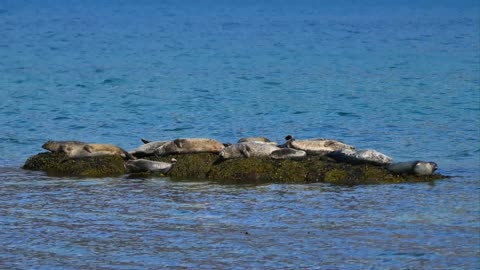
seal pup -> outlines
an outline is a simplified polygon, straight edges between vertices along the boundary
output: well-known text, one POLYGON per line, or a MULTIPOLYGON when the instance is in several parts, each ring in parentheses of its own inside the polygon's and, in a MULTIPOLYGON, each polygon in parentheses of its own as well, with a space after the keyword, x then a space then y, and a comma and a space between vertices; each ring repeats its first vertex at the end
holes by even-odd
POLYGON ((297 140, 291 135, 285 136, 286 142, 282 147, 293 148, 298 150, 302 150, 306 152, 310 155, 324 155, 331 152, 344 149, 355 149, 355 147, 336 140, 321 138, 309 139, 301 140, 297 140))
POLYGON ((438 169, 438 165, 434 162, 430 162, 422 161, 414 160, 416 161, 403 162, 393 163, 387 166, 386 168, 390 171, 397 174, 413 174, 422 176, 423 175, 431 175, 438 169))
POLYGON ((268 157, 273 151, 281 149, 273 145, 262 143, 238 143, 229 146, 224 149, 219 154, 222 159, 240 158, 259 157, 268 157))
POLYGON ((328 156, 334 159, 338 162, 344 162, 352 164, 366 164, 383 165, 387 165, 392 163, 393 159, 390 157, 384 154, 372 149, 361 150, 349 149, 343 149, 328 153, 327 156, 328 156))
POLYGON ((125 167, 128 171, 132 173, 145 172, 161 173, 165 174, 169 172, 174 166, 177 160, 173 158, 172 157, 171 162, 171 163, 155 161, 143 159, 129 160, 125 162, 125 167))
POLYGON ((62 149, 67 146, 83 146, 87 144, 87 143, 79 141, 51 141, 49 140, 41 146, 42 148, 47 150, 53 153, 60 152, 62 152, 62 149))
POLYGON ((275 159, 289 159, 300 160, 306 157, 307 153, 305 151, 299 150, 292 148, 281 148, 279 149, 274 151, 270 154, 270 158, 275 159))
POLYGON ((205 152, 210 153, 219 153, 226 147, 220 142, 212 139, 204 138, 179 138, 162 145, 153 152, 157 156, 172 154, 182 154, 201 153, 205 152))
POLYGON ((277 143, 272 141, 265 137, 246 137, 239 139, 237 143, 247 143, 245 142, 254 143, 264 143, 273 145, 277 145, 277 143))
POLYGON ((129 151, 130 154, 138 158, 146 157, 147 156, 151 156, 155 155, 155 150, 159 148, 161 146, 169 142, 170 141, 152 141, 144 144, 139 147, 129 151))

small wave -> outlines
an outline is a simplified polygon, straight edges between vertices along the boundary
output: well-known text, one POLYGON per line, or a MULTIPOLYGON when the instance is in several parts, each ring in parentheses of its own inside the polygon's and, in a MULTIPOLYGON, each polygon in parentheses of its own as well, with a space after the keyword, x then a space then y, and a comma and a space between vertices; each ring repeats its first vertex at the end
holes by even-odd
POLYGON ((268 82, 263 82, 263 83, 268 85, 277 86, 283 84, 281 82, 277 82, 267 81, 268 82))

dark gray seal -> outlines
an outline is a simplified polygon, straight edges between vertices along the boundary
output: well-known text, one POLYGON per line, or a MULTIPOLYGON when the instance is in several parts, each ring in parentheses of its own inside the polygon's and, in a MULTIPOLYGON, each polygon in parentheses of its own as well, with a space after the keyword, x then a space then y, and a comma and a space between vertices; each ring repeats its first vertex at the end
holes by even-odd
POLYGON ((305 151, 295 149, 291 148, 282 148, 272 152, 270 155, 270 158, 275 159, 289 159, 300 160, 305 158, 307 154, 305 151))
POLYGON ((156 156, 161 156, 171 154, 180 154, 203 153, 214 153, 218 154, 226 147, 220 142, 212 139, 204 138, 179 138, 164 144, 155 150, 154 152, 156 156))
POLYGON ((344 149, 354 149, 355 147, 344 143, 340 141, 331 139, 319 138, 301 140, 297 140, 291 135, 289 135, 284 138, 287 140, 283 147, 293 148, 299 150, 305 151, 309 155, 325 155, 331 152, 344 149))
POLYGON ((403 162, 393 163, 387 166, 386 168, 393 173, 398 174, 404 174, 425 175, 431 175, 438 169, 438 165, 434 162, 419 161, 417 160, 415 161, 403 162))
POLYGON ((326 154, 330 157, 334 159, 338 162, 343 162, 353 164, 366 164, 383 165, 387 165, 392 163, 393 159, 386 155, 375 150, 370 149, 364 150, 346 149, 342 149, 326 154))
POLYGON ((228 146, 224 149, 219 154, 221 158, 225 159, 238 158, 261 157, 268 157, 273 151, 281 149, 273 145, 262 143, 239 143, 228 146))
POLYGON ((169 172, 174 166, 177 160, 172 158, 171 163, 164 162, 154 161, 143 159, 137 159, 135 160, 129 160, 125 162, 125 166, 127 170, 131 173, 148 172, 157 173, 161 173, 165 174, 169 172))

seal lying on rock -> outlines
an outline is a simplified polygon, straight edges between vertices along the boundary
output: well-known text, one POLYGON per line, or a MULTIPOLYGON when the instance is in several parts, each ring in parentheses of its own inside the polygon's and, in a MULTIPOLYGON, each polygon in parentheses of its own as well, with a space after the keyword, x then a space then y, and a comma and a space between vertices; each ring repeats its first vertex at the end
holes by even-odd
POLYGON ((427 175, 431 175, 438 169, 438 165, 434 162, 416 161, 411 161, 407 162, 403 162, 393 163, 386 167, 387 169, 393 173, 398 174, 404 174, 427 175))
POLYGON ((238 143, 264 143, 273 145, 277 145, 277 143, 275 142, 273 142, 267 138, 263 137, 245 137, 238 140, 238 143))
POLYGON ((221 142, 212 139, 204 138, 179 138, 164 144, 155 150, 154 153, 157 156, 172 154, 181 154, 202 153, 206 152, 211 153, 215 153, 217 154, 225 148, 221 142))
POLYGON ((146 143, 145 144, 137 148, 130 151, 128 152, 132 155, 138 158, 140 158, 148 156, 153 156, 155 151, 156 150, 163 145, 169 142, 170 141, 154 141, 146 143))
POLYGON ((53 153, 60 152, 64 147, 71 146, 83 146, 87 144, 87 143, 79 141, 48 141, 41 146, 41 147, 53 153))
POLYGON ((285 147, 292 148, 305 151, 310 155, 324 155, 331 152, 344 149, 354 149, 354 147, 352 146, 336 140, 320 138, 316 139, 296 140, 293 136, 289 135, 284 138, 288 141, 282 146, 285 147))
POLYGON ((91 144, 79 145, 71 144, 69 145, 62 145, 59 150, 59 152, 65 152, 68 158, 73 159, 88 157, 104 156, 109 155, 118 155, 125 159, 136 159, 132 155, 121 148, 117 146, 109 144, 91 144))
POLYGON ((393 159, 375 150, 370 149, 366 150, 344 149, 339 150, 326 154, 330 157, 334 159, 338 162, 344 162, 352 164, 366 164, 383 165, 387 165, 392 163, 393 159))
POLYGON ((262 143, 239 143, 228 146, 224 150, 220 152, 220 157, 224 159, 238 158, 261 157, 268 157, 273 151, 281 149, 273 145, 262 143))
POLYGON ((177 160, 173 158, 172 157, 171 163, 164 162, 154 161, 143 159, 129 160, 125 162, 125 167, 129 172, 133 173, 146 172, 161 173, 165 174, 169 172, 173 167, 177 160))
POLYGON ((299 160, 305 158, 307 154, 305 151, 295 149, 291 148, 283 148, 276 150, 271 153, 270 156, 273 159, 294 159, 299 160))

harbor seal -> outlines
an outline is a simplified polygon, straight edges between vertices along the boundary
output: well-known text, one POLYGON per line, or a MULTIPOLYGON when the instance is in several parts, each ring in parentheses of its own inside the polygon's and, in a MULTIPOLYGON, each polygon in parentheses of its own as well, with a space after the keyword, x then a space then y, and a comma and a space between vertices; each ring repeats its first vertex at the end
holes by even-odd
POLYGON ((121 148, 117 146, 109 144, 88 144, 82 145, 71 144, 67 145, 61 145, 59 152, 63 152, 66 153, 67 157, 71 159, 83 158, 88 157, 93 157, 111 155, 118 155, 125 159, 136 159, 133 156, 121 148))
POLYGON ((84 147, 85 150, 90 153, 101 153, 105 155, 119 155, 125 159, 136 159, 132 155, 123 149, 115 145, 111 144, 86 144, 84 147))
POLYGON ((273 145, 277 145, 277 142, 274 142, 265 137, 245 137, 240 139, 239 139, 237 143, 264 143, 273 145))
POLYGON ((355 149, 355 147, 336 140, 321 138, 310 139, 300 140, 296 140, 293 136, 289 135, 284 138, 287 140, 283 147, 292 148, 305 151, 309 155, 325 155, 331 152, 344 149, 355 149))
POLYGON ((171 163, 155 161, 143 159, 129 160, 125 162, 125 167, 129 172, 133 173, 146 172, 161 173, 165 174, 169 172, 174 166, 177 160, 173 158, 172 157, 171 162, 171 163))
POLYGON ((279 149, 274 151, 270 154, 270 158, 275 159, 289 159, 300 160, 306 157, 307 153, 304 151, 291 148, 281 148, 279 149))
POLYGON ((203 152, 219 154, 225 147, 221 142, 212 139, 204 138, 179 138, 164 144, 155 150, 154 153, 157 156, 161 156, 171 154, 180 154, 203 153, 203 152))
POLYGON ((327 156, 328 156, 334 159, 338 162, 344 162, 352 164, 366 164, 383 165, 387 165, 392 163, 393 159, 390 157, 384 154, 372 149, 363 150, 347 149, 343 149, 328 153, 327 156))
POLYGON ((268 157, 273 151, 281 149, 277 147, 269 144, 261 143, 239 143, 228 146, 224 149, 219 154, 222 159, 242 158, 257 157, 268 157))
POLYGON ((403 162, 393 163, 387 166, 386 168, 393 173, 400 174, 413 174, 422 176, 423 175, 431 175, 438 169, 438 165, 434 162, 430 162, 422 161, 414 160, 416 161, 403 162))
POLYGON ((147 156, 151 156, 155 155, 154 151, 163 145, 169 142, 170 141, 152 141, 144 144, 130 151, 129 152, 129 153, 137 158, 142 158, 147 156))
POLYGON ((62 152, 62 150, 64 147, 71 146, 83 146, 87 144, 87 143, 79 141, 48 141, 41 146, 41 147, 53 153, 60 152, 62 152))

